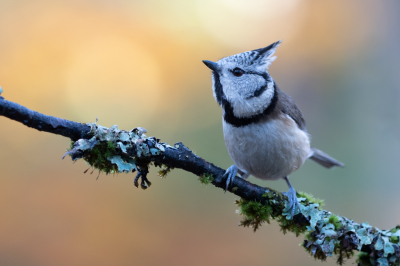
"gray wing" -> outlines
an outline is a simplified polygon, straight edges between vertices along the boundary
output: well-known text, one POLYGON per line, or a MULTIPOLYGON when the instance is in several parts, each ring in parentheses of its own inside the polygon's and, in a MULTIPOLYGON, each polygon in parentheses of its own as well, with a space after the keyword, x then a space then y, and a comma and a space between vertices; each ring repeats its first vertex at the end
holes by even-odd
POLYGON ((281 111, 289 116, 295 121, 297 125, 301 130, 306 131, 306 126, 305 121, 302 114, 300 110, 297 106, 294 101, 291 97, 281 90, 279 88, 275 82, 275 92, 278 93, 278 102, 277 106, 281 111))
MULTIPOLYGON (((295 121, 297 125, 301 130, 306 131, 305 121, 300 110, 297 106, 294 101, 291 97, 281 90, 279 88, 275 83, 276 92, 278 93, 278 102, 277 106, 280 111, 288 115, 295 121)), ((311 148, 311 152, 309 158, 314 161, 327 168, 330 168, 336 166, 340 167, 344 167, 343 163, 333 158, 327 154, 315 148, 311 148)))

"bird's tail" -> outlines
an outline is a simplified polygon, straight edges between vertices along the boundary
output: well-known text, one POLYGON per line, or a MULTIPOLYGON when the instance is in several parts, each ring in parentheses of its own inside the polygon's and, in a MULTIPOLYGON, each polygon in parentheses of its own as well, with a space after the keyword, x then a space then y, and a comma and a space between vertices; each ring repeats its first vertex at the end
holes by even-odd
POLYGON ((311 150, 309 158, 314 161, 327 168, 331 168, 335 166, 344 167, 344 164, 337 160, 331 157, 327 154, 315 148, 311 148, 311 150))

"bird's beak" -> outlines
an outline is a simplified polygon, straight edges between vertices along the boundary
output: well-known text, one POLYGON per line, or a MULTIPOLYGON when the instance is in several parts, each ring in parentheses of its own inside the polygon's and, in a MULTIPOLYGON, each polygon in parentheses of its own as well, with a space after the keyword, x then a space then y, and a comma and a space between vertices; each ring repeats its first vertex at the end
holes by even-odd
POLYGON ((203 60, 202 62, 209 68, 214 71, 218 71, 218 64, 214 62, 207 60, 203 60))

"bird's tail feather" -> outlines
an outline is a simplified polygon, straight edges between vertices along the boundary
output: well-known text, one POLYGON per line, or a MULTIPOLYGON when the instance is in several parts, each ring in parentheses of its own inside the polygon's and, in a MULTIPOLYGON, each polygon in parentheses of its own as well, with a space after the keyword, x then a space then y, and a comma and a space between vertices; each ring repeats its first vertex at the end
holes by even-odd
POLYGON ((335 166, 344 167, 344 164, 337 160, 331 157, 327 154, 315 148, 311 148, 311 152, 309 158, 314 161, 327 168, 331 168, 335 166))

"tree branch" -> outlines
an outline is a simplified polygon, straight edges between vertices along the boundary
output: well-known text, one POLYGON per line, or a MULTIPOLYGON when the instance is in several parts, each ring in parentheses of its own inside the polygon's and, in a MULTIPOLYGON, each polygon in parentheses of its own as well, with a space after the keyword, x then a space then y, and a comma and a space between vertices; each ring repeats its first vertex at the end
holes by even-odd
POLYGON ((16 103, 5 100, 1 95, 0 97, 0 115, 11 119, 21 123, 27 126, 38 130, 60 135, 67 137, 75 141, 82 138, 83 139, 88 137, 87 135, 91 128, 85 124, 75 122, 59 118, 45 115, 29 109, 16 103))
MULTIPOLYGON (((352 255, 354 251, 363 251, 358 260, 359 265, 400 265, 400 249, 399 245, 400 231, 398 227, 388 230, 380 230, 365 223, 359 224, 347 218, 334 215, 328 211, 320 210, 320 202, 304 193, 297 193, 301 204, 301 210, 296 209, 295 216, 291 217, 290 208, 286 196, 269 188, 260 187, 240 178, 235 178, 228 191, 242 198, 237 203, 240 208, 240 214, 244 217, 240 225, 253 227, 254 231, 262 224, 276 218, 284 233, 290 231, 299 234, 305 233, 306 237, 303 244, 304 248, 316 258, 323 260, 328 256, 337 255, 339 264, 343 264, 344 260, 352 255)), ((84 124, 42 114, 15 103, 6 100, 0 96, 0 115, 24 124, 29 127, 70 138, 75 143, 67 153, 74 160, 82 158, 93 167, 107 173, 114 172, 129 172, 139 171, 134 183, 138 186, 138 179, 142 178, 141 187, 146 188, 151 184, 147 179, 148 167, 152 162, 156 166, 163 166, 164 170, 159 171, 161 176, 173 168, 179 168, 199 176, 202 182, 210 183, 217 187, 224 189, 225 185, 224 170, 205 160, 196 155, 180 142, 170 146, 153 137, 145 137, 143 128, 135 128, 130 131, 119 130, 117 126, 106 128, 95 124, 84 124)))

